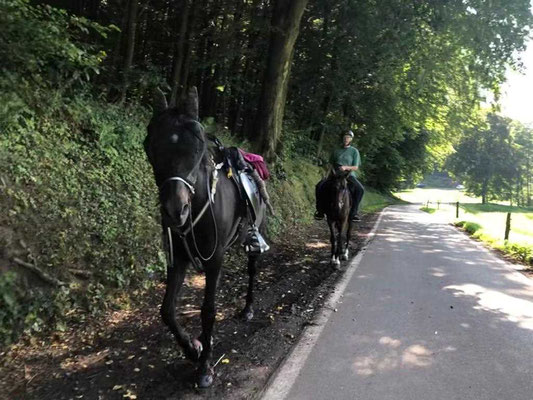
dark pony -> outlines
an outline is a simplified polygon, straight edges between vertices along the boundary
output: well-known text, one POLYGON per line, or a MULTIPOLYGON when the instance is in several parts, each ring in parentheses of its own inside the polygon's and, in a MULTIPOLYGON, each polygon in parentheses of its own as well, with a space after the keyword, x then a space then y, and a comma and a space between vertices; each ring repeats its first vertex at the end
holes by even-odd
POLYGON ((336 169, 331 173, 325 189, 328 200, 326 210, 327 221, 330 230, 331 252, 331 265, 337 268, 340 264, 340 260, 347 260, 349 256, 349 244, 351 236, 352 227, 352 223, 349 218, 349 215, 353 200, 348 187, 347 179, 350 172, 336 169), (343 232, 346 232, 346 241, 342 241, 343 232))
MULTIPOLYGON (((215 299, 224 253, 234 242, 241 243, 249 223, 245 203, 237 186, 222 167, 223 155, 211 145, 198 118, 198 92, 193 88, 189 93, 182 113, 176 108, 168 108, 164 95, 160 91, 156 102, 155 113, 148 127, 148 134, 144 143, 146 153, 151 164, 159 191, 163 236, 169 256, 166 291, 161 309, 162 318, 189 359, 198 361, 197 378, 199 387, 210 387, 214 376, 210 361, 212 350, 212 335, 216 312, 215 299), (203 271, 206 277, 204 300, 201 309, 201 321, 202 331, 198 338, 191 338, 176 321, 176 304, 187 270, 192 265, 203 271)), ((253 317, 253 286, 258 254, 248 256, 249 285, 243 315, 248 320, 253 317)), ((258 226, 264 218, 265 208, 262 203, 257 222, 258 226)))

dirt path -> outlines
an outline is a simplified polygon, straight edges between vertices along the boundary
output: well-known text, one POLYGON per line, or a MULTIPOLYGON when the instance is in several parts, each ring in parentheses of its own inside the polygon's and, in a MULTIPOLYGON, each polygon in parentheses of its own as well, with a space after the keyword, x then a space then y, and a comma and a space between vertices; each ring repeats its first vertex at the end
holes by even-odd
MULTIPOLYGON (((217 377, 212 388, 205 390, 196 389, 193 382, 194 366, 183 358, 177 344, 160 319, 159 309, 164 291, 163 283, 143 297, 138 308, 125 311, 112 312, 104 319, 90 321, 83 327, 64 333, 21 343, 0 354, 0 392, 12 399, 198 399, 249 399, 262 388, 271 374, 287 353, 305 325, 309 321, 340 274, 329 267, 329 243, 326 223, 317 223, 273 245, 273 249, 264 258, 259 269, 254 320, 248 324, 235 317, 243 306, 247 277, 244 264, 239 268, 231 266, 240 260, 228 260, 217 300, 217 321, 215 328, 213 360, 221 359, 215 370, 217 377)), ((199 311, 204 281, 203 276, 189 274, 179 308, 180 319, 191 334, 199 334, 199 311)), ((360 245, 364 236, 370 231, 376 216, 368 215, 360 223, 357 237, 353 239, 352 254, 360 245)))

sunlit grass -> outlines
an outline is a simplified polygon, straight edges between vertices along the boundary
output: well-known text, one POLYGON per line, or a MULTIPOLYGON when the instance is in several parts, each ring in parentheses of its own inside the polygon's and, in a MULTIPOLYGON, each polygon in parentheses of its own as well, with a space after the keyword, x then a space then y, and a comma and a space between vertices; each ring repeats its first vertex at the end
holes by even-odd
POLYGON ((363 213, 369 213, 377 211, 391 204, 397 203, 397 200, 382 194, 369 188, 365 188, 365 193, 363 199, 361 203, 360 210, 363 213))

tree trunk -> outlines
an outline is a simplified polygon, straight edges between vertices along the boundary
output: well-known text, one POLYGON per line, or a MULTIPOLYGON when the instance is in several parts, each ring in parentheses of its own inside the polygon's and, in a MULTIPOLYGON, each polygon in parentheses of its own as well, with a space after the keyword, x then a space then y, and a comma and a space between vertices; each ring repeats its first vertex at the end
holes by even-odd
POLYGON ((488 185, 488 181, 486 180, 484 180, 482 186, 482 190, 481 194, 482 198, 482 204, 487 204, 487 199, 488 185))
POLYGON ((180 27, 178 40, 176 44, 175 54, 172 69, 171 86, 172 88, 170 100, 170 105, 176 105, 178 100, 178 92, 180 83, 181 73, 184 62, 184 48, 187 29, 187 25, 189 10, 189 5, 187 0, 185 0, 181 11, 180 20, 180 27))
MULTIPOLYGON (((121 19, 120 26, 119 25, 120 31, 117 35, 118 36, 115 42, 115 45, 113 50, 112 65, 115 71, 117 77, 118 77, 119 65, 120 65, 121 45, 124 37, 124 33, 127 29, 128 17, 128 13, 124 13, 121 19)), ((120 8, 128 6, 128 0, 122 0, 120 3, 120 8)))
POLYGON ((259 145, 260 150, 269 162, 273 160, 277 147, 280 138, 291 65, 295 42, 298 36, 300 22, 308 0, 276 0, 274 4, 270 42, 267 63, 256 121, 256 136, 254 141, 259 145))
POLYGON ((134 53, 137 22, 137 18, 139 1, 137 0, 130 0, 128 12, 128 20, 126 42, 126 53, 123 66, 123 90, 122 92, 121 101, 125 101, 126 94, 128 87, 129 73, 132 65, 134 53))

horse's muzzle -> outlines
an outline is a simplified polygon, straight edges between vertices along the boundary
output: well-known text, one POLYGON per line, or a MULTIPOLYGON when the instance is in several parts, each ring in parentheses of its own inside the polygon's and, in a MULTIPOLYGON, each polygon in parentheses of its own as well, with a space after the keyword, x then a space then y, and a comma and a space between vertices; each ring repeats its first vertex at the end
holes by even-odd
POLYGON ((190 214, 190 207, 189 203, 173 204, 172 203, 162 207, 162 215, 166 225, 173 229, 173 230, 183 228, 186 224, 189 218, 190 214))

